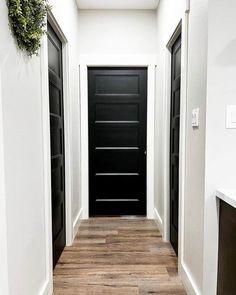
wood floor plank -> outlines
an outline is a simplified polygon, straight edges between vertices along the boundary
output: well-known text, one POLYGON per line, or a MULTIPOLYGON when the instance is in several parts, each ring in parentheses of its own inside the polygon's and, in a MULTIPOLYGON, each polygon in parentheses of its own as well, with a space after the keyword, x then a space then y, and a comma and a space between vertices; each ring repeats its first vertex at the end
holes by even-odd
POLYGON ((79 232, 73 245, 65 249, 54 271, 54 295, 135 295, 158 294, 172 294, 181 295, 186 294, 180 279, 177 273, 177 259, 173 250, 169 243, 163 242, 161 235, 154 221, 143 218, 93 218, 82 222, 79 232))

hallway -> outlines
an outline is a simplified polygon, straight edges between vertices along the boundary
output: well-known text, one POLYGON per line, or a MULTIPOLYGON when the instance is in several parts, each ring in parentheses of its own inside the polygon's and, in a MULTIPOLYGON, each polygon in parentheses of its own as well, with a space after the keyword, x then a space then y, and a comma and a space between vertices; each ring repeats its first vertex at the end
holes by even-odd
POLYGON ((0 272, 0 295, 174 295, 236 295, 236 289, 236 85, 236 0, 8 0, 0 2, 0 272))
POLYGON ((72 246, 65 249, 54 271, 54 294, 57 295, 107 295, 105 294, 118 295, 175 294, 181 295, 186 294, 182 284, 177 274, 177 259, 171 246, 163 241, 155 221, 142 218, 90 218, 92 219, 82 221, 78 234, 72 246))

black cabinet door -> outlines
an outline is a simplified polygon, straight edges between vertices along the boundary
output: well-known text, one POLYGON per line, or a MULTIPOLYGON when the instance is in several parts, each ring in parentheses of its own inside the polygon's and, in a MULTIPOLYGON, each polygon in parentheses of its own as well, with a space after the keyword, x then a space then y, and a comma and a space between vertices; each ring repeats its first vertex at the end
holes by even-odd
POLYGON ((65 186, 64 163, 64 138, 63 115, 63 88, 62 65, 62 46, 61 42, 49 24, 48 27, 48 54, 49 76, 49 87, 50 121, 51 152, 51 167, 52 211, 52 222, 53 244, 53 266, 55 266, 65 246, 65 186))
POLYGON ((220 201, 219 227, 219 239, 218 262, 218 282, 217 295, 236 295, 236 209, 230 205, 223 201, 220 201))
POLYGON ((89 98, 89 205, 90 216, 103 215, 146 215, 146 128, 147 106, 147 68, 89 68, 88 72, 89 98))
POLYGON ((171 89, 171 104, 170 127, 170 241, 177 255, 178 253, 178 231, 179 209, 179 134, 180 112, 180 97, 181 75, 181 35, 175 43, 172 48, 172 66, 171 89))

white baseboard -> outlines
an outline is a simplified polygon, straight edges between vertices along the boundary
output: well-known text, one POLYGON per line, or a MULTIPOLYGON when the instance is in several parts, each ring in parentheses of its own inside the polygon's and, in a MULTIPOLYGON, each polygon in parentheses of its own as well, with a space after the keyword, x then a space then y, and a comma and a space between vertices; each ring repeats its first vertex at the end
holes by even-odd
POLYGON ((154 208, 154 218, 161 233, 163 234, 163 223, 161 218, 156 208, 154 208))
POLYGON ((185 264, 186 263, 182 263, 179 268, 179 274, 186 289, 188 295, 201 295, 201 293, 196 284, 188 268, 185 264))
POLYGON ((75 221, 73 223, 73 240, 74 240, 76 236, 79 229, 80 224, 82 219, 83 209, 84 208, 81 208, 75 219, 75 221))
POLYGON ((52 295, 53 293, 53 283, 51 278, 51 281, 49 280, 46 281, 43 286, 40 292, 39 291, 39 295, 52 295))

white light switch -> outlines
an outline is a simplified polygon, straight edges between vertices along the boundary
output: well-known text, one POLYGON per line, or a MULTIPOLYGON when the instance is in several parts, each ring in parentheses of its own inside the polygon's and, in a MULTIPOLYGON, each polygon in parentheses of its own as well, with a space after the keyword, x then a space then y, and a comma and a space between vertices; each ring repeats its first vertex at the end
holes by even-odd
POLYGON ((195 108, 197 109, 193 109, 192 112, 192 127, 194 128, 198 128, 199 126, 199 108, 195 108))
POLYGON ((226 110, 226 128, 231 129, 236 129, 236 105, 227 105, 226 110))

